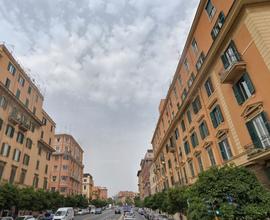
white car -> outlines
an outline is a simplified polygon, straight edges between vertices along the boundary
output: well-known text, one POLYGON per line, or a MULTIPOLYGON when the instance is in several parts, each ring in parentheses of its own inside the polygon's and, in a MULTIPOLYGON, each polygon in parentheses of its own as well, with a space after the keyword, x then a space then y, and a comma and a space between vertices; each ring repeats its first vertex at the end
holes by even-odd
POLYGON ((24 215, 26 216, 19 216, 15 219, 18 220, 36 220, 33 216, 29 215, 24 215))
POLYGON ((64 208, 59 208, 55 214, 53 218, 53 220, 73 220, 74 218, 74 211, 72 207, 62 207, 64 208))
POLYGON ((95 208, 91 208, 91 209, 90 213, 93 214, 95 214, 95 208))
POLYGON ((134 220, 135 218, 135 214, 132 212, 126 212, 124 215, 124 220, 134 220))

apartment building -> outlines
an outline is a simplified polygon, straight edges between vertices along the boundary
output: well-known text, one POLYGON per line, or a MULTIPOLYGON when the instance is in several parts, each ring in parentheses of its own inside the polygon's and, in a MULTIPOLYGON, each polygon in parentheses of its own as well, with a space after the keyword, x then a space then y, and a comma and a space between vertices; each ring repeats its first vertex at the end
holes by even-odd
POLYGON ((0 47, 0 183, 7 182, 23 187, 30 186, 36 188, 40 188, 47 189, 51 165, 51 156, 54 151, 51 145, 55 130, 55 123, 48 114, 44 111, 43 106, 44 98, 40 91, 29 76, 15 59, 6 46, 2 44, 0 47))
POLYGON ((156 187, 157 191, 177 185, 184 185, 194 183, 199 173, 215 165, 220 166, 233 163, 238 166, 245 166, 254 171, 259 179, 265 186, 269 187, 270 165, 269 161, 270 155, 270 127, 269 123, 270 111, 270 99, 268 87, 270 80, 270 30, 267 25, 270 21, 270 1, 264 0, 247 0, 243 1, 229 0, 224 1, 216 0, 201 0, 198 7, 193 23, 166 98, 161 100, 159 109, 160 114, 152 140, 156 178, 156 187))
POLYGON ((92 175, 91 175, 88 173, 84 173, 83 175, 82 190, 82 194, 86 196, 90 201, 92 198, 94 183, 92 175))
POLYGON ((56 134, 53 140, 53 146, 55 151, 52 155, 52 159, 51 164, 52 162, 50 185, 50 189, 53 191, 59 191, 63 196, 82 194, 82 190, 83 168, 84 168, 83 161, 83 151, 81 147, 77 142, 72 135, 66 134, 56 134))
POLYGON ((127 202, 125 201, 130 201, 134 202, 134 198, 136 197, 138 193, 137 193, 130 191, 121 191, 117 194, 116 198, 117 196, 117 201, 123 203, 121 204, 125 204, 127 202))
POLYGON ((153 161, 154 156, 153 151, 152 149, 148 149, 145 155, 144 159, 141 160, 140 166, 140 170, 138 171, 137 175, 139 182, 138 186, 139 190, 140 198, 143 199, 151 195, 150 178, 150 168, 153 161))
POLYGON ((107 200, 108 198, 108 191, 106 187, 96 186, 93 187, 92 199, 94 200, 98 199, 103 200, 107 200))

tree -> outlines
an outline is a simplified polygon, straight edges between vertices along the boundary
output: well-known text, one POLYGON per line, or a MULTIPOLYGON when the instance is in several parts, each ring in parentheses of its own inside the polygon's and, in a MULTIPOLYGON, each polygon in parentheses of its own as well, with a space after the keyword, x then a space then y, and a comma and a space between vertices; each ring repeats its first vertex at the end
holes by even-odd
POLYGON ((174 214, 178 212, 184 214, 186 213, 188 207, 187 204, 188 195, 187 194, 187 187, 178 187, 174 188, 170 188, 167 193, 167 204, 168 202, 167 212, 170 214, 174 214))
POLYGON ((136 196, 134 199, 135 206, 138 207, 142 208, 143 206, 143 202, 140 198, 139 196, 136 196))
POLYGON ((0 200, 1 208, 4 209, 10 209, 13 207, 17 208, 19 203, 19 199, 18 192, 19 192, 17 187, 11 184, 7 183, 2 185, 1 184, 0 191, 0 200))
POLYGON ((125 201, 125 202, 127 205, 131 205, 134 204, 133 200, 129 197, 127 197, 125 201))
POLYGON ((264 219, 270 214, 270 192, 264 188, 258 181, 253 173, 243 167, 225 166, 221 168, 214 167, 208 170, 199 175, 199 177, 195 184, 192 185, 188 191, 188 214, 189 218, 194 220, 201 219, 212 219, 214 215, 220 215, 225 219, 239 218, 254 219, 264 219))

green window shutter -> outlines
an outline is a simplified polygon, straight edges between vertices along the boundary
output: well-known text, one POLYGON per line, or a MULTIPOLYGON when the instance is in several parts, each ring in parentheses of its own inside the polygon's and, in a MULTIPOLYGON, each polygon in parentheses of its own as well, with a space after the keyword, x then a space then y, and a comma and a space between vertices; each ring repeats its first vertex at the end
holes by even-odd
POLYGON ((243 77, 247 84, 249 90, 251 94, 254 94, 255 93, 255 89, 251 80, 248 74, 246 72, 243 76, 243 77))
POLYGON ((253 143, 256 147, 262 148, 262 144, 259 138, 252 122, 253 121, 250 121, 246 123, 247 128, 253 143))
POLYGON ((193 110, 196 115, 198 111, 196 104, 196 102, 195 100, 192 104, 193 110))
POLYGON ((235 97, 239 105, 243 104, 244 100, 243 96, 242 96, 241 92, 240 92, 237 84, 235 84, 234 86, 233 84, 233 88, 232 86, 234 93, 235 97))
POLYGON ((238 51, 237 50, 236 46, 234 42, 235 41, 231 41, 230 45, 233 50, 236 57, 239 62, 241 59, 238 51))
POLYGON ((215 115, 213 111, 209 113, 211 114, 210 115, 213 126, 215 128, 218 126, 217 121, 215 117, 215 115))
POLYGON ((222 142, 220 142, 219 144, 218 142, 220 150, 223 160, 227 160, 228 159, 227 156, 226 152, 224 148, 224 146, 222 142))
POLYGON ((200 124, 199 128, 201 137, 203 140, 205 137, 203 130, 203 124, 200 124))
POLYGON ((265 124, 266 127, 269 133, 270 133, 270 125, 268 120, 267 113, 266 112, 262 112, 261 115, 265 124))
POLYGON ((221 110, 219 105, 216 106, 217 109, 220 122, 223 122, 224 120, 221 110))
POLYGON ((225 69, 227 69, 230 65, 226 56, 224 55, 226 54, 222 54, 221 57, 222 62, 225 69))

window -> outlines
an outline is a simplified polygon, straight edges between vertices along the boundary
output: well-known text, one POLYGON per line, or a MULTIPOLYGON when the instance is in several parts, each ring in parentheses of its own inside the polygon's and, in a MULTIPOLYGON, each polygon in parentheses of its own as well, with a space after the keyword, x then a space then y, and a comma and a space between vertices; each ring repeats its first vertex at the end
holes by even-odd
POLYGON ((16 98, 19 99, 20 97, 20 91, 21 90, 17 89, 16 94, 16 98))
POLYGON ((23 144, 24 138, 24 137, 23 133, 19 132, 17 134, 17 139, 16 139, 18 143, 23 144))
POLYGON ((36 166, 36 170, 39 170, 40 161, 38 160, 37 159, 36 166))
POLYGON ((222 113, 219 105, 216 105, 214 109, 213 109, 211 113, 210 111, 210 115, 212 122, 214 128, 218 127, 218 125, 222 123, 224 121, 222 113))
POLYGON ((214 155, 211 147, 207 147, 206 149, 208 154, 209 159, 211 164, 211 166, 215 166, 216 164, 214 155))
POLYGON ((187 94, 187 90, 185 88, 182 94, 182 98, 181 96, 182 100, 183 102, 186 98, 187 94))
POLYGON ((246 72, 237 82, 233 87, 234 94, 239 105, 240 105, 243 103, 250 97, 255 93, 255 90, 252 82, 248 74, 246 72))
POLYGON ((51 145, 51 138, 49 138, 49 145, 51 145))
POLYGON ((5 162, 0 161, 0 180, 1 180, 3 175, 5 166, 5 162))
POLYGON ((225 21, 225 16, 223 12, 221 11, 219 15, 216 23, 213 28, 211 32, 212 39, 215 40, 219 33, 225 21))
POLYGON ((0 108, 1 106, 4 110, 5 109, 7 105, 7 101, 5 97, 4 96, 0 96, 0 108))
POLYGON ((33 148, 32 147, 32 140, 29 138, 27 138, 26 141, 26 147, 29 149, 33 148))
POLYGON ((171 161, 169 158, 168 162, 168 166, 171 170, 172 166, 171 161))
POLYGON ((177 140, 179 137, 179 131, 177 127, 175 130, 175 139, 177 140))
POLYGON ((41 138, 42 140, 44 136, 44 132, 42 131, 41 131, 41 138))
POLYGON ((191 135, 191 141, 193 148, 194 148, 199 145, 198 138, 196 132, 193 132, 191 135))
POLYGON ((51 124, 51 128, 50 130, 52 133, 53 129, 53 126, 51 124))
POLYGON ((197 158, 199 170, 199 172, 203 172, 204 170, 202 161, 201 156, 202 155, 198 155, 197 158))
POLYGON ((16 69, 14 65, 10 62, 9 61, 8 67, 9 68, 7 68, 10 73, 14 76, 16 72, 16 69))
POLYGON ((22 168, 19 181, 20 184, 24 184, 25 179, 26 175, 26 171, 27 172, 24 168, 23 170, 22 168))
POLYGON ((65 160, 69 160, 69 156, 68 155, 64 155, 63 158, 65 160))
POLYGON ((188 155, 190 152, 190 146, 188 141, 185 141, 184 143, 184 147, 186 155, 188 155))
POLYGON ((204 121, 199 125, 200 135, 203 141, 209 134, 209 132, 206 121, 204 121))
POLYGON ((217 144, 219 144, 220 151, 223 159, 225 161, 229 160, 232 156, 233 156, 231 150, 229 143, 227 138, 226 138, 217 144))
POLYGON ((25 104, 25 105, 28 109, 29 105, 29 99, 26 99, 25 104))
POLYGON ((197 54, 199 50, 198 51, 198 46, 196 41, 194 38, 192 41, 192 49, 195 55, 197 54))
POLYGON ((47 123, 47 119, 44 117, 43 116, 42 123, 44 125, 48 124, 47 123))
POLYGON ((21 153, 20 150, 16 149, 14 149, 13 156, 13 160, 17 162, 19 162, 21 153))
POLYGON ((208 0, 206 5, 205 8, 205 9, 207 13, 209 18, 212 19, 214 17, 216 10, 214 6, 215 5, 213 5, 211 0, 208 0))
POLYGON ((190 110, 187 111, 187 116, 189 124, 192 122, 192 118, 190 110))
POLYGON ((193 163, 194 162, 190 161, 188 162, 189 166, 192 179, 193 178, 195 177, 195 173, 193 163))
POLYGON ((205 57, 203 52, 202 52, 199 57, 197 61, 196 66, 197 71, 199 71, 201 68, 203 64, 205 57))
POLYGON ((9 137, 12 138, 14 135, 14 129, 15 131, 14 127, 8 124, 6 130, 5 134, 9 137))
POLYGON ((192 85, 195 79, 195 77, 194 73, 192 73, 188 81, 188 87, 190 88, 192 85))
POLYGON ((68 177, 66 176, 61 176, 61 181, 65 182, 66 181, 68 180, 68 177))
POLYGON ((3 122, 3 121, 0 117, 0 130, 2 130, 3 122))
POLYGON ((24 86, 25 82, 25 79, 20 75, 18 79, 19 84, 22 86, 24 86))
POLYGON ((10 145, 6 144, 8 143, 3 143, 2 146, 1 151, 1 155, 5 157, 9 157, 10 149, 11 148, 10 145))
POLYGON ((197 114, 202 107, 201 104, 199 96, 197 96, 193 102, 192 105, 194 114, 197 114))
POLYGON ((177 80, 178 78, 178 82, 180 86, 180 89, 183 85, 183 84, 182 80, 181 75, 178 75, 177 80))
POLYGON ((183 119, 181 122, 181 127, 183 132, 187 131, 186 130, 185 123, 183 119))
POLYGON ((39 145, 38 150, 38 155, 41 155, 42 151, 42 149, 39 145))
POLYGON ((63 170, 68 170, 68 166, 67 165, 63 165, 63 170))
POLYGON ((58 170, 58 166, 56 165, 54 165, 54 171, 57 171, 58 170))
POLYGON ((16 174, 17 168, 18 167, 12 166, 10 175, 9 182, 10 183, 12 184, 14 182, 16 174))
POLYGON ((5 82, 5 86, 8 90, 10 86, 10 84, 11 82, 9 78, 7 78, 5 82))
POLYGON ((48 185, 48 181, 47 178, 44 178, 43 187, 44 190, 46 190, 48 185))
POLYGON ((46 163, 45 170, 45 174, 49 173, 48 172, 48 165, 46 163))
POLYGON ((227 69, 233 65, 235 63, 241 60, 240 56, 233 41, 231 41, 228 47, 225 51, 224 54, 221 55, 221 59, 225 69, 227 69))
POLYGON ((265 112, 263 112, 257 116, 250 121, 246 123, 246 125, 247 127, 253 143, 256 147, 261 148, 265 148, 270 146, 270 129, 269 122, 267 118, 267 116, 265 112))
POLYGON ((32 88, 30 85, 28 88, 28 94, 31 94, 32 88))
POLYGON ((51 153, 49 152, 47 152, 46 157, 46 158, 49 162, 51 158, 51 153))
POLYGON ((55 182, 57 178, 56 176, 52 176, 52 181, 55 182))
POLYGON ((29 165, 29 161, 30 159, 29 155, 25 154, 24 153, 23 164, 27 166, 29 165))
POLYGON ((175 99, 178 99, 178 96, 176 87, 175 86, 173 90, 174 92, 175 99))
POLYGON ((84 185, 84 190, 86 190, 86 185, 84 185))
POLYGON ((33 180, 33 184, 31 185, 35 188, 38 188, 39 178, 40 177, 36 174, 35 173, 33 180))
POLYGON ((36 112, 36 107, 33 107, 33 113, 35 116, 36 112))
POLYGON ((206 81, 204 85, 207 93, 208 97, 212 95, 211 94, 215 91, 214 90, 210 76, 206 81))
POLYGON ((186 71, 189 72, 189 64, 187 58, 184 60, 184 66, 186 71))
POLYGON ((61 187, 60 190, 60 192, 66 192, 67 187, 66 189, 66 187, 61 187))

